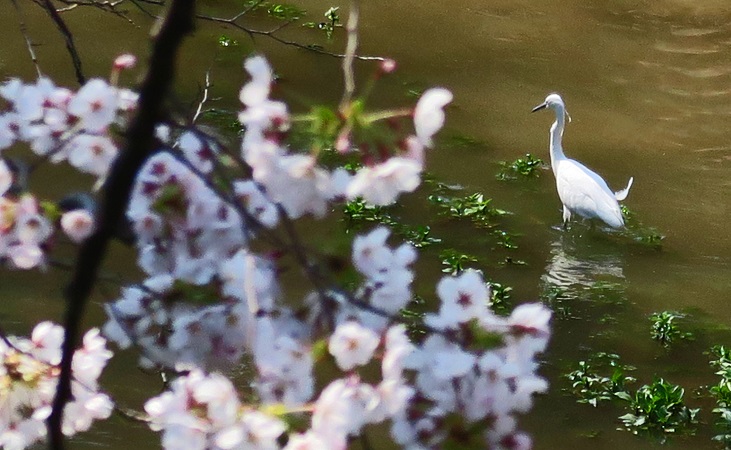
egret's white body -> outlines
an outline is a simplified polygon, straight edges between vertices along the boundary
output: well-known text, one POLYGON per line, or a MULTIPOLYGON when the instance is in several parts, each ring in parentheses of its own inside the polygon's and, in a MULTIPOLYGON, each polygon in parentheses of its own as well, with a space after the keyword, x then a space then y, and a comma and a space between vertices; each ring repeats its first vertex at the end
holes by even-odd
POLYGON ((597 218, 614 228, 619 228, 625 226, 618 201, 624 200, 627 196, 634 179, 630 178, 626 188, 616 193, 610 190, 606 182, 596 173, 578 161, 566 157, 562 147, 562 138, 567 114, 564 102, 558 94, 550 94, 542 104, 534 108, 534 112, 544 108, 552 109, 556 116, 556 120, 552 125, 550 131, 550 153, 551 165, 556 181, 557 190, 563 206, 563 216, 564 224, 568 223, 573 213, 588 219, 597 218))

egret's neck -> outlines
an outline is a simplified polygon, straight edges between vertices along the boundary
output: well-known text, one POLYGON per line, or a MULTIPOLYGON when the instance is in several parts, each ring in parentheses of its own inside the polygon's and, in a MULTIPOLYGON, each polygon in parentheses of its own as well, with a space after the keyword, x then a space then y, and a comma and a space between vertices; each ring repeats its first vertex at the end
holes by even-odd
POLYGON ((550 132, 550 151, 551 165, 555 173, 556 162, 566 158, 563 151, 562 144, 562 136, 565 124, 565 110, 561 106, 555 107, 556 120, 551 127, 550 132))

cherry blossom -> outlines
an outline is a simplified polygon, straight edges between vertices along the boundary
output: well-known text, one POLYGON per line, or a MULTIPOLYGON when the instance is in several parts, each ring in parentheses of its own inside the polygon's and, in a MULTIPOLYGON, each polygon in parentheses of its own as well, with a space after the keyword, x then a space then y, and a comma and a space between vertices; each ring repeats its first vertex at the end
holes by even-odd
POLYGON ((433 147, 432 136, 441 129, 444 124, 445 116, 443 108, 452 101, 453 97, 452 93, 444 88, 431 88, 424 92, 420 98, 414 110, 414 124, 417 137, 425 147, 433 147))
POLYGON ((73 242, 79 243, 86 239, 94 230, 94 217, 90 212, 84 209, 75 209, 64 213, 61 217, 60 223, 63 230, 73 242))
POLYGON ((4 194, 9 190, 12 185, 13 181, 13 176, 6 162, 2 159, 0 159, 0 197, 4 194))
POLYGON ((329 351, 335 358, 339 367, 343 370, 349 370, 357 366, 364 365, 369 362, 373 354, 379 343, 379 339, 377 335, 369 329, 362 326, 354 321, 349 321, 339 325, 329 340, 329 351))
POLYGON ((491 317, 492 313, 488 310, 489 298, 489 291, 480 274, 473 270, 466 270, 457 277, 445 277, 437 284, 437 293, 442 301, 439 318, 432 322, 445 327, 455 327, 472 319, 491 317))
POLYGON ((114 120, 116 116, 117 102, 117 95, 115 89, 102 79, 92 79, 85 84, 70 101, 68 105, 68 112, 80 119, 80 127, 91 133, 103 132, 114 120))
POLYGON ((380 164, 359 170, 348 187, 347 194, 349 198, 363 197, 368 202, 375 205, 386 205, 394 203, 399 194, 413 191, 420 185, 420 174, 422 170, 421 164, 413 159, 400 157, 393 157, 380 164))
MULTIPOLYGON (((57 367, 61 359, 61 347, 64 333, 60 326, 47 322, 41 322, 33 330, 31 339, 12 336, 0 341, 0 396, 3 400, 3 418, 0 422, 0 444, 5 448, 25 448, 43 439, 46 434, 45 420, 50 412, 59 373, 57 367)), ((72 367, 73 379, 71 384, 73 400, 65 407, 62 428, 63 433, 69 436, 88 430, 94 420, 106 419, 110 416, 113 404, 107 395, 98 391, 97 380, 112 354, 106 348, 106 341, 100 337, 98 329, 92 329, 84 335, 82 347, 75 352, 72 367)))
POLYGON ((137 59, 135 55, 131 54, 123 54, 116 57, 113 64, 115 69, 128 69, 132 68, 136 65, 137 59))

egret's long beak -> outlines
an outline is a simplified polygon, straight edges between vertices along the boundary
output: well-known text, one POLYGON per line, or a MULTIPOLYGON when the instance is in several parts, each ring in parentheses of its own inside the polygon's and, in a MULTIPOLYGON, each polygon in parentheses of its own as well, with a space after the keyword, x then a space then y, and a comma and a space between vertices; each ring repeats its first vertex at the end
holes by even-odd
POLYGON ((533 108, 531 112, 535 112, 538 111, 547 107, 547 103, 543 103, 533 108))

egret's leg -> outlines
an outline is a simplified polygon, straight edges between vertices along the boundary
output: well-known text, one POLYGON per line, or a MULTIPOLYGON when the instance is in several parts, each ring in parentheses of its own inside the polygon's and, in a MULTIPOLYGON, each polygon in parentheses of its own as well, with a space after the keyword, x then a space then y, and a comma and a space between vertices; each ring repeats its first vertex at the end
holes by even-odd
POLYGON ((564 225, 563 223, 563 228, 566 229, 568 228, 568 224, 570 220, 571 216, 571 213, 569 209, 565 206, 563 206, 563 219, 564 225))

